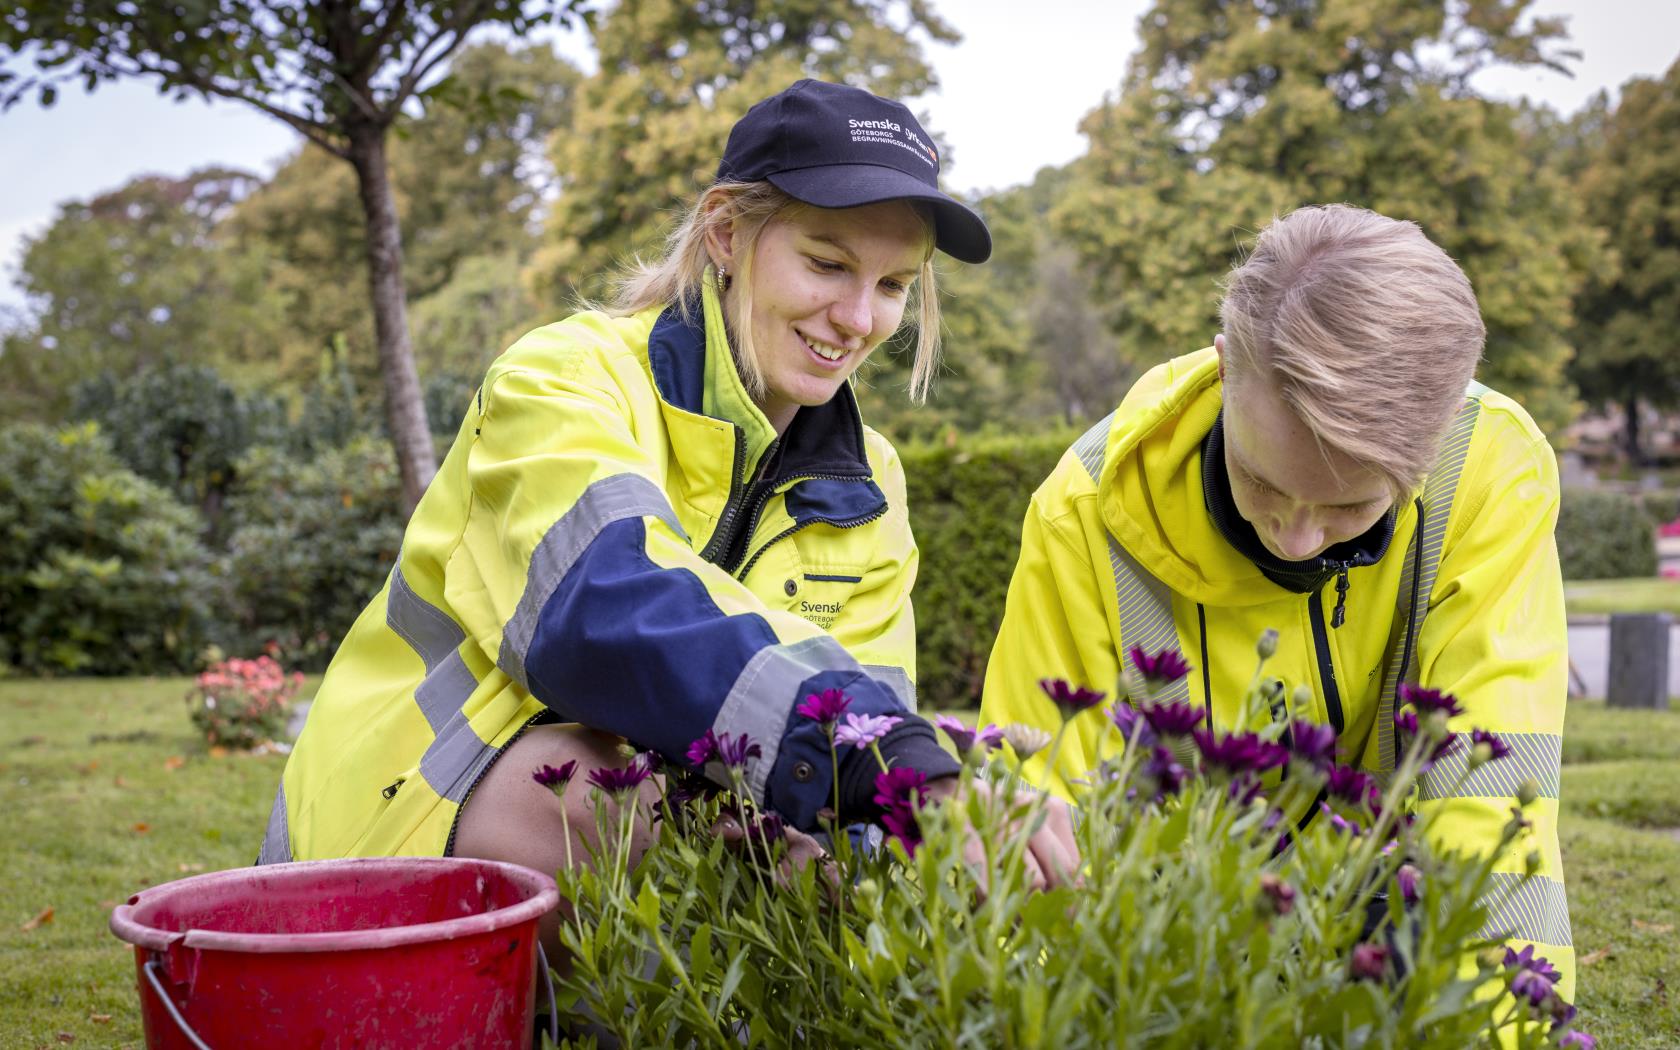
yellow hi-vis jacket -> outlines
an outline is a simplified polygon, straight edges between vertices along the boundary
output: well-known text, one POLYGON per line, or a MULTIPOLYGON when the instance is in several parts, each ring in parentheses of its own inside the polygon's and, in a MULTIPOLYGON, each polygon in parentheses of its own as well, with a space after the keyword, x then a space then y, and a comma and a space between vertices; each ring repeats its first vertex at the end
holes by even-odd
MULTIPOLYGON (((285 770, 259 861, 448 853, 463 802, 498 753, 538 717, 585 723, 677 760, 705 731, 750 735, 764 750, 747 775, 754 798, 804 828, 831 799, 831 750, 820 725, 793 714, 802 697, 829 687, 851 694, 853 712, 878 714, 913 710, 914 624, 909 598, 919 557, 907 520, 902 469, 890 444, 862 425, 849 387, 824 406, 802 409, 781 439, 747 396, 733 364, 718 303, 709 282, 698 317, 655 308, 624 318, 586 312, 525 335, 492 365, 445 460, 411 518, 389 581, 353 625, 329 667, 285 770)), ((943 762, 930 726, 908 718, 943 762)))
MULTIPOLYGON (((1467 710, 1452 727, 1492 729, 1513 749, 1509 756, 1480 767, 1460 786, 1468 750, 1460 744, 1422 780, 1419 806, 1441 810, 1437 833, 1459 847, 1489 849, 1497 842, 1519 783, 1533 777, 1541 796, 1528 812, 1535 827, 1499 858, 1492 901, 1520 879, 1530 849, 1540 853, 1539 875, 1491 914, 1484 936, 1512 932, 1515 944, 1530 942, 1564 974, 1559 992, 1572 999, 1575 967, 1556 830, 1561 736, 1567 685, 1566 618, 1554 535, 1559 493, 1554 454, 1529 416, 1512 400, 1474 383, 1419 497, 1399 507, 1389 548, 1374 564, 1346 569, 1345 623, 1329 627, 1326 614, 1339 597, 1333 585, 1302 595, 1275 584, 1218 532, 1204 497, 1201 448, 1223 404, 1216 354, 1210 347, 1147 372, 1113 413, 1076 442, 1033 497, 1024 522, 1021 552, 985 681, 982 720, 1058 726, 1057 711, 1035 684, 1047 676, 1112 690, 1132 648, 1179 648, 1194 668, 1175 695, 1209 707, 1214 727, 1236 729, 1260 633, 1272 627, 1280 636, 1266 673, 1313 689, 1313 709, 1292 714, 1337 728, 1340 760, 1380 773, 1394 768, 1393 710, 1398 682, 1407 681, 1453 693, 1467 710)), ((1028 763, 1027 776, 1063 795, 1118 743, 1105 719, 1079 720, 1070 726, 1053 776, 1044 757, 1028 763)))

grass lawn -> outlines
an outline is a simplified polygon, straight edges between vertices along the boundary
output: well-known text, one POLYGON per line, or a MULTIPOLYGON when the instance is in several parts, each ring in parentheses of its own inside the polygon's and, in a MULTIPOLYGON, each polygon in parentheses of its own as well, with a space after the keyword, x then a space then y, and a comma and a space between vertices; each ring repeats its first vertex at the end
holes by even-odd
MULTIPOLYGON (((107 930, 108 912, 133 891, 195 872, 248 865, 256 854, 283 761, 280 756, 217 755, 194 737, 182 701, 187 679, 0 681, 0 804, 8 817, 8 848, 0 852, 0 875, 6 888, 0 913, 0 1042, 2 1047, 141 1046, 133 953, 107 930)), ((1577 701, 1570 708, 1565 748, 1563 841, 1575 942, 1582 961, 1578 999, 1585 1026, 1613 1047, 1680 1047, 1680 712, 1632 712, 1577 701)))
POLYGON ((1569 615, 1601 615, 1619 612, 1667 612, 1680 618, 1680 580, 1652 577, 1579 581, 1565 581, 1566 607, 1569 615))

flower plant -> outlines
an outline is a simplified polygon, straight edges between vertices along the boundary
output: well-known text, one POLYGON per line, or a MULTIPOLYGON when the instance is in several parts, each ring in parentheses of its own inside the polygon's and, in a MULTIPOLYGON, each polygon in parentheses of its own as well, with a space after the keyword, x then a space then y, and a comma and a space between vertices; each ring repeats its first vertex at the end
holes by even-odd
POLYGON ((248 749, 279 738, 285 729, 291 701, 303 679, 302 673, 287 674, 271 655, 263 655, 253 659, 231 658, 214 662, 198 675, 186 699, 192 723, 212 746, 248 749))
MULTIPOLYGON (((1519 792, 1496 853, 1483 856, 1432 849, 1429 817, 1410 810, 1418 774, 1453 741, 1454 698, 1422 689, 1403 693, 1398 767, 1383 778, 1339 764, 1327 729, 1271 713, 1276 687, 1256 670, 1238 732, 1207 729, 1199 711, 1158 702, 1157 693, 1189 667, 1178 653, 1142 654, 1129 694, 1102 711, 1089 688, 1042 682, 1062 716, 1060 732, 949 726, 971 787, 936 805, 920 772, 888 767, 874 741, 886 731, 835 696, 808 698, 795 715, 822 724, 832 747, 868 749, 879 764, 873 818, 887 833, 879 846, 829 821, 827 851, 805 865, 791 863, 795 838, 747 799, 753 744, 736 739, 728 763, 716 739, 697 741, 691 768, 666 767, 661 798, 645 812, 597 779, 598 848, 557 875, 566 907, 559 934, 570 959, 556 972, 570 1045, 745 1047, 1544 1047, 1593 1045, 1555 989, 1556 972, 1545 959, 1484 936, 1495 855, 1522 847, 1531 785, 1519 792), (1079 719, 1081 733, 1102 731, 1101 762, 1072 785, 1075 835, 1084 863, 1078 877, 1051 891, 1032 891, 1025 864, 1025 834, 1046 819, 1048 801, 1022 781, 1019 762, 1042 750, 1055 763, 1064 734, 1079 719), (661 829, 634 865, 629 826, 639 818, 661 829), (742 837, 717 833, 727 823, 746 830, 742 837)), ((1496 736, 1466 737, 1469 771, 1506 754, 1496 736)))

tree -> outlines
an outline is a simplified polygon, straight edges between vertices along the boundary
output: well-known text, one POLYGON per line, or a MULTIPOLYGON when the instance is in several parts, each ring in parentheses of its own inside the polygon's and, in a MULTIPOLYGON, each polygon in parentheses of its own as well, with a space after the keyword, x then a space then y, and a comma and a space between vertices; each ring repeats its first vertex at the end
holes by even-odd
POLYGON ((556 136, 552 154, 562 191, 547 225, 546 242, 531 266, 531 286, 545 302, 562 303, 579 293, 596 297, 607 291, 607 274, 635 254, 655 251, 677 208, 711 182, 731 124, 753 103, 806 76, 841 81, 894 97, 918 96, 935 85, 935 76, 921 52, 918 36, 954 43, 959 37, 921 0, 638 0, 617 4, 603 17, 586 17, 598 53, 599 71, 580 85, 571 123, 556 136))
MULTIPOLYGON (((1594 274, 1577 302, 1583 328, 1571 374, 1587 399, 1620 404, 1626 416, 1625 443, 1632 462, 1643 462, 1639 425, 1640 401, 1663 409, 1680 405, 1680 355, 1674 334, 1680 326, 1680 64, 1678 60, 1661 79, 1634 78, 1622 87, 1619 105, 1604 120, 1596 150, 1590 146, 1580 185, 1591 219, 1606 232, 1620 266, 1594 274)), ((1608 112, 1607 100, 1597 100, 1597 115, 1608 112)))
POLYGON ((1572 294, 1596 259, 1596 243, 1565 180, 1536 161, 1530 112, 1477 97, 1470 82, 1477 72, 1498 63, 1562 68, 1576 54, 1563 48, 1559 20, 1528 17, 1529 0, 1389 0, 1361 5, 1312 0, 1160 0, 1140 24, 1142 40, 1119 96, 1091 113, 1082 126, 1092 145, 1054 219, 1096 274, 1099 295, 1114 307, 1114 329, 1138 360, 1159 360, 1208 343, 1217 327, 1217 284, 1247 239, 1274 216, 1307 203, 1350 202, 1417 223, 1466 270, 1477 290, 1489 333, 1483 378, 1522 400, 1544 427, 1565 424, 1575 408, 1563 370, 1568 357, 1572 294))
POLYGON ((23 321, 7 340, 5 359, 10 377, 6 416, 61 419, 74 382, 95 374, 121 385, 152 366, 187 363, 248 368, 258 382, 273 375, 266 362, 283 325, 285 298, 267 285, 268 260, 260 253, 231 243, 217 230, 224 217, 259 181, 249 173, 207 168, 178 179, 146 175, 91 201, 66 203, 49 229, 27 242, 18 279, 27 307, 23 321))
POLYGON ((519 36, 544 20, 569 15, 573 0, 397 0, 379 5, 355 0, 206 0, 202 3, 159 5, 114 0, 18 0, 0 14, 0 103, 8 108, 30 93, 51 106, 60 82, 78 77, 87 88, 122 77, 154 79, 176 97, 228 98, 248 104, 286 124, 354 169, 366 231, 366 255, 387 417, 409 507, 413 507, 435 470, 435 458, 406 326, 401 235, 387 163, 387 134, 410 100, 452 101, 442 65, 475 27, 498 24, 519 36))

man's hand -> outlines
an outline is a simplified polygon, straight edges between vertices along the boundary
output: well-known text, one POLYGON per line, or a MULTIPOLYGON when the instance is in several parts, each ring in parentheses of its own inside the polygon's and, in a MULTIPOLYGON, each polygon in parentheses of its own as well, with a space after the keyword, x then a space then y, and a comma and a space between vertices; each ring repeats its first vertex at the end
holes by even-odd
MULTIPOLYGON (((1024 855, 1026 875, 1033 890, 1043 890, 1076 883, 1082 859, 1074 835, 1070 813, 1066 802, 1054 796, 1041 797, 1034 791, 1025 789, 1017 792, 1011 802, 1012 817, 1002 842, 994 843, 994 849, 1006 849, 1023 830, 1022 822, 1036 800, 1045 805, 1044 820, 1031 834, 1024 855)), ((991 796, 997 793, 992 786, 980 780, 951 776, 937 779, 927 784, 930 801, 943 803, 954 799, 962 802, 971 792, 991 796)), ((985 846, 976 830, 970 829, 964 847, 964 859, 985 877, 985 846)), ((982 805, 1003 805, 1003 800, 993 797, 984 800, 982 805)))

